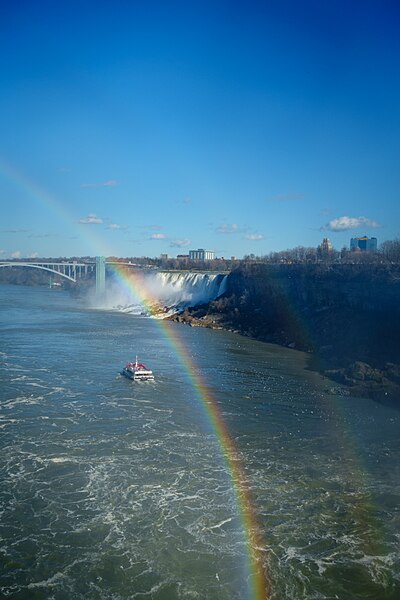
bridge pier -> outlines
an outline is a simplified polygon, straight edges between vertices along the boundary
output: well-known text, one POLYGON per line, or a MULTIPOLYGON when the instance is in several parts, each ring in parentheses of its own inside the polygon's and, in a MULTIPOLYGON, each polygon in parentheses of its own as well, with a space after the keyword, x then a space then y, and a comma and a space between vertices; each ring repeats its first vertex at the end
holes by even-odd
POLYGON ((99 256, 96 259, 96 295, 99 297, 103 296, 105 292, 105 257, 99 256))

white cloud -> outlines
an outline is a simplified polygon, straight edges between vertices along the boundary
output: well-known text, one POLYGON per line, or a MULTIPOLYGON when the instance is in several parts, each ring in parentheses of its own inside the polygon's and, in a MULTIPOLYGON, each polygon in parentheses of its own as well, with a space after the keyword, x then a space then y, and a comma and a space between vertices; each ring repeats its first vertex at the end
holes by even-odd
POLYGON ((118 181, 116 180, 106 180, 108 181, 97 183, 83 183, 82 182, 81 187, 86 188, 110 187, 114 187, 118 185, 118 181))
POLYGON ((20 258, 21 256, 21 251, 18 250, 16 251, 11 254, 11 258, 20 258))
POLYGON ((162 233, 155 233, 151 235, 149 239, 154 240, 158 240, 167 239, 168 236, 166 234, 162 233))
POLYGON ((109 229, 116 230, 121 229, 121 225, 113 223, 109 224, 107 228, 109 229))
POLYGON ((261 234, 253 233, 254 234, 249 234, 244 236, 244 239, 255 241, 257 241, 265 239, 265 236, 261 234))
POLYGON ((345 231, 362 227, 375 228, 381 227, 381 225, 377 222, 362 216, 356 217, 344 216, 337 218, 330 221, 320 229, 336 232, 339 231, 345 231))
POLYGON ((176 247, 180 248, 189 246, 190 244, 191 246, 191 240, 189 239, 174 239, 176 240, 172 240, 170 244, 170 247, 176 247))
POLYGON ((39 257, 39 253, 37 252, 33 252, 35 253, 30 254, 28 258, 32 259, 37 258, 39 257))
POLYGON ((216 232, 220 234, 229 234, 236 233, 238 230, 238 225, 234 223, 232 224, 227 224, 225 223, 216 228, 216 232))
POLYGON ((103 223, 103 219, 99 217, 92 213, 86 217, 79 220, 79 223, 82 224, 101 224, 103 223))

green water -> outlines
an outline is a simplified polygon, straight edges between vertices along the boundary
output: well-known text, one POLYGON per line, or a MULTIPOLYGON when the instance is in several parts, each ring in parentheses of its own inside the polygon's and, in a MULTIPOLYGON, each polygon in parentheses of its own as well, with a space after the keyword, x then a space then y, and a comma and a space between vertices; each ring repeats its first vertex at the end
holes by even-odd
MULTIPOLYGON (((244 534, 231 480, 206 413, 168 339, 156 321, 131 314, 87 309, 61 291, 0 285, 1 355, 0 380, 0 597, 16 599, 110 599, 146 598, 157 600, 190 599, 250 599, 244 534), (155 372, 156 382, 139 385, 120 376, 118 371, 136 353, 155 372)), ((362 599, 391 600, 400 597, 400 434, 400 413, 368 400, 328 395, 329 384, 307 370, 307 356, 224 332, 191 328, 170 323, 165 325, 180 336, 199 373, 208 384, 233 439, 252 494, 256 516, 262 529, 264 566, 274 599, 362 599)))

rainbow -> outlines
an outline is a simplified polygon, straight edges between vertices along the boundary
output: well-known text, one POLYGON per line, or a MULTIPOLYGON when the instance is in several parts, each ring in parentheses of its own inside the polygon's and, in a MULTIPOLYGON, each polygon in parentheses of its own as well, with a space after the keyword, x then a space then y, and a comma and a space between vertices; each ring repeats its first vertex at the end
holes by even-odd
MULTIPOLYGON (((251 495, 243 468, 237 457, 234 444, 214 398, 209 388, 201 377, 182 340, 179 336, 177 327, 168 327, 163 319, 156 319, 160 329, 170 345, 198 398, 217 438, 222 456, 233 485, 233 489, 243 527, 247 552, 247 568, 249 575, 249 587, 250 597, 254 600, 266 600, 270 595, 270 587, 263 564, 263 556, 265 552, 264 544, 255 513, 251 495)), ((112 264, 113 271, 122 286, 137 297, 144 306, 149 314, 155 314, 154 298, 147 292, 143 277, 137 272, 122 265, 112 264)))
MULTIPOLYGON (((221 455, 232 483, 232 488, 236 504, 241 521, 246 549, 246 571, 248 575, 248 586, 249 597, 253 600, 267 600, 271 595, 271 586, 264 566, 265 554, 265 545, 257 519, 251 494, 243 467, 237 457, 235 446, 209 387, 202 379, 180 336, 178 327, 170 327, 162 320, 157 320, 158 327, 168 342, 178 362, 186 374, 219 445, 221 455)), ((20 171, 0 157, 0 174, 23 191, 29 197, 64 223, 68 225, 75 235, 90 245, 94 255, 114 256, 115 252, 105 246, 104 240, 97 235, 93 227, 86 227, 85 232, 66 208, 64 204, 20 171)), ((154 299, 146 289, 146 285, 138 272, 128 271, 123 265, 113 264, 113 269, 117 279, 126 290, 136 296, 150 314, 154 311, 154 299)), ((336 429, 341 431, 344 454, 351 459, 353 477, 362 489, 367 478, 367 470, 361 468, 357 450, 351 430, 344 432, 339 405, 332 405, 337 419, 336 429)), ((365 540, 367 554, 380 553, 374 545, 383 543, 385 536, 382 526, 377 521, 375 509, 369 498, 365 497, 362 504, 364 520, 369 521, 370 526, 365 529, 375 531, 375 537, 365 540)), ((289 304, 288 308, 294 316, 298 316, 294 307, 289 304)), ((300 325, 307 330, 306 323, 299 317, 300 325)), ((355 506, 354 512, 361 509, 355 506)))
POLYGON ((80 224, 75 216, 66 208, 65 204, 20 170, 0 155, 0 174, 3 180, 9 182, 18 189, 22 191, 27 197, 35 201, 40 208, 45 210, 52 215, 65 226, 69 228, 72 238, 78 238, 86 242, 88 249, 92 250, 94 255, 103 254, 113 255, 111 249, 106 249, 103 242, 95 233, 92 226, 88 226, 80 224), (85 232, 83 235, 83 227, 85 227, 85 232))
MULTIPOLYGON (((263 564, 263 557, 265 557, 265 547, 257 520, 251 495, 243 468, 237 456, 234 444, 211 391, 199 374, 195 364, 178 334, 178 328, 170 327, 160 318, 157 322, 161 331, 167 340, 194 390, 215 435, 218 441, 221 454, 232 483, 233 491, 243 529, 246 547, 246 555, 249 586, 249 597, 253 600, 267 600, 270 595, 270 587, 263 564)), ((45 208, 82 236, 82 230, 60 201, 0 157, 0 173, 45 208)), ((154 314, 154 299, 147 290, 142 277, 136 272, 114 263, 112 267, 117 279, 126 290, 136 296, 150 314, 154 314)), ((95 254, 115 255, 110 248, 105 248, 104 241, 97 237, 92 229, 85 234, 86 240, 90 242, 95 254)))
POLYGON ((69 226, 73 227, 73 220, 63 204, 58 201, 53 195, 27 176, 13 165, 0 156, 0 173, 4 179, 10 182, 43 207, 48 211, 54 214, 54 216, 69 226))

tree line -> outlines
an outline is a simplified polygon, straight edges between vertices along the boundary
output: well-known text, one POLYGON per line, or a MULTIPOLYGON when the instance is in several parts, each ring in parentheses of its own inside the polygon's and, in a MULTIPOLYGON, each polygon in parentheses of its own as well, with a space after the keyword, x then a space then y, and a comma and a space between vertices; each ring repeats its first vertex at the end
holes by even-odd
POLYGON ((378 250, 374 251, 356 250, 350 250, 344 247, 339 251, 333 249, 329 252, 320 250, 321 248, 298 246, 294 248, 276 252, 271 252, 267 255, 257 256, 253 254, 247 255, 242 259, 246 262, 258 262, 268 264, 316 264, 320 263, 361 264, 400 264, 400 239, 386 241, 381 244, 378 250))

